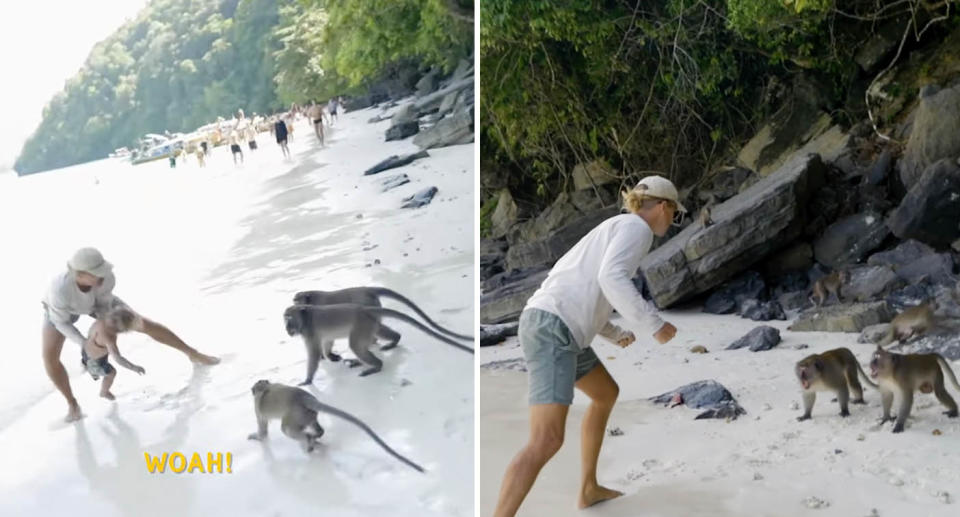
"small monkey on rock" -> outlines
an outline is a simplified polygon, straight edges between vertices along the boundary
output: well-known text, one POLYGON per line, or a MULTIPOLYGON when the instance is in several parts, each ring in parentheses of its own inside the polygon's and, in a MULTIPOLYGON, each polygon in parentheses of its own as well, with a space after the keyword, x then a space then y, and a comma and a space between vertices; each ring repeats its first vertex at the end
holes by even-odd
POLYGON ((935 317, 934 312, 938 307, 936 300, 931 299, 924 303, 915 307, 911 307, 906 309, 899 314, 892 320, 890 329, 886 336, 880 341, 880 345, 885 346, 894 341, 902 344, 929 331, 935 324, 935 317))
POLYGON ((812 294, 810 300, 818 307, 822 306, 829 298, 832 293, 835 296, 838 302, 842 302, 842 293, 841 291, 843 284, 849 281, 849 272, 844 270, 836 271, 817 280, 814 284, 812 294))
POLYGON ((888 352, 878 345, 870 363, 871 376, 877 380, 882 397, 883 414, 881 424, 895 419, 889 414, 895 393, 900 401, 893 432, 898 433, 904 431, 904 426, 912 408, 914 391, 918 390, 922 393, 934 393, 939 401, 949 410, 943 413, 952 418, 958 417, 958 406, 945 388, 944 371, 949 377, 954 388, 960 391, 960 386, 954 373, 945 359, 936 353, 915 354, 896 354, 888 352))
POLYGON ((878 388, 867 376, 861 367, 853 353, 848 348, 838 348, 819 354, 813 354, 799 361, 795 367, 795 372, 803 390, 804 414, 796 419, 800 421, 810 419, 817 392, 822 391, 831 391, 836 393, 841 410, 840 417, 849 417, 848 401, 857 404, 864 404, 862 387, 858 380, 858 374, 869 387, 878 388), (849 400, 852 392, 853 398, 849 400))

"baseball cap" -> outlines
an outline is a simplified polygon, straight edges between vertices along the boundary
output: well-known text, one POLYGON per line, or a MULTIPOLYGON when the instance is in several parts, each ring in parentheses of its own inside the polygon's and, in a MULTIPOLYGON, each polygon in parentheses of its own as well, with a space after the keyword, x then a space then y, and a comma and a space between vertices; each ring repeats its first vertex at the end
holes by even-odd
POLYGON ((82 271, 100 278, 106 277, 112 270, 113 265, 105 260, 98 249, 90 247, 78 249, 68 263, 69 267, 76 271, 82 271))
POLYGON ((646 195, 657 198, 671 201, 676 204, 678 212, 682 213, 686 213, 687 209, 679 202, 677 189, 669 179, 656 175, 652 175, 644 178, 638 182, 634 189, 643 191, 646 195))

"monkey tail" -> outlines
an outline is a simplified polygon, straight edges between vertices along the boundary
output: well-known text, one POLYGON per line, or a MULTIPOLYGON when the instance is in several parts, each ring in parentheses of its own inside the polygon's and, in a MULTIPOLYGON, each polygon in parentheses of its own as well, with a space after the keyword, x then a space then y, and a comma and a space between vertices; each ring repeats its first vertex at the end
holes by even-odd
POLYGON ((955 375, 948 362, 941 356, 937 353, 937 360, 939 364, 951 381, 954 388, 960 391, 960 382, 959 384, 957 378, 955 375))
POLYGON ((401 320, 414 326, 436 338, 448 344, 474 355, 474 350, 443 335, 431 329, 420 322, 401 312, 386 308, 378 307, 364 307, 364 310, 369 313, 401 320))
POLYGON ((869 386, 874 389, 879 389, 878 385, 872 381, 862 368, 860 363, 855 360, 856 367, 859 375, 862 381, 869 386))
POLYGON ((459 334, 443 327, 433 320, 421 309, 412 301, 399 293, 390 289, 381 287, 372 290, 376 295, 391 298, 400 302, 408 306, 431 326, 440 332, 449 336, 469 341, 474 341, 474 336, 459 334))
POLYGON ((369 426, 354 416, 341 410, 323 403, 311 395, 305 398, 307 406, 316 411, 322 412, 336 416, 346 420, 356 425, 362 429, 375 441, 391 455, 412 468, 422 473, 426 470, 411 460, 398 453, 384 442, 369 426))

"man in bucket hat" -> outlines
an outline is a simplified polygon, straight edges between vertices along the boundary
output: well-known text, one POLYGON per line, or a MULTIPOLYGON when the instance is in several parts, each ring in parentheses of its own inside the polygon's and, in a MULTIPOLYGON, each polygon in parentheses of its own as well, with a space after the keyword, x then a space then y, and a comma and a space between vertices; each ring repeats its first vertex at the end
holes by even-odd
MULTIPOLYGON (((82 417, 79 405, 73 395, 66 370, 60 360, 60 355, 64 341, 68 338, 83 347, 86 339, 74 325, 81 315, 102 316, 111 308, 127 307, 122 300, 112 294, 116 282, 111 265, 96 248, 82 248, 76 252, 67 264, 67 269, 55 277, 43 300, 44 320, 42 334, 44 363, 47 374, 68 403, 69 408, 65 421, 70 422, 82 417)), ((190 347, 168 328, 147 318, 137 315, 132 330, 146 334, 155 340, 182 352, 195 363, 210 365, 219 363, 218 358, 203 354, 190 347)))
POLYGON ((584 416, 581 441, 582 470, 578 506, 584 508, 623 494, 600 485, 597 479, 597 463, 607 421, 620 390, 589 345, 597 334, 624 348, 636 340, 632 332, 623 330, 609 321, 614 308, 629 322, 648 330, 660 344, 671 341, 677 329, 660 319, 655 307, 645 300, 632 282, 642 259, 649 251, 655 235, 662 236, 686 212, 671 181, 660 176, 648 176, 623 196, 627 213, 606 220, 592 230, 556 262, 541 286, 528 301, 520 319, 518 335, 527 365, 529 381, 530 433, 527 445, 514 457, 504 476, 495 517, 514 516, 542 468, 563 444, 565 423, 575 387, 588 396, 591 402, 584 416))

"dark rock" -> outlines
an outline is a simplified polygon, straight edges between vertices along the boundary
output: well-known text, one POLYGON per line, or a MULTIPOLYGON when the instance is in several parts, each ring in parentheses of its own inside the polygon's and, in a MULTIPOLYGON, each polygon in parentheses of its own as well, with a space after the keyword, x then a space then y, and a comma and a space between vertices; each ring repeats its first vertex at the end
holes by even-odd
POLYGON ((781 275, 774 280, 776 281, 771 290, 771 297, 775 298, 785 293, 791 293, 799 291, 807 291, 810 286, 809 278, 807 274, 801 271, 795 271, 781 275))
POLYGON ((414 144, 425 150, 429 149, 473 142, 474 136, 473 131, 474 127, 473 110, 464 110, 450 115, 439 121, 433 126, 419 133, 414 139, 414 144))
POLYGON ((805 311, 788 329, 797 332, 811 331, 830 332, 859 332, 868 326, 891 321, 893 314, 888 305, 882 302, 826 306, 805 311))
POLYGON ((771 301, 745 300, 740 311, 740 316, 756 321, 783 320, 787 319, 783 309, 777 301, 771 301))
POLYGON ((869 253, 883 243, 889 233, 888 229, 881 215, 874 213, 867 213, 848 216, 829 226, 824 233, 814 244, 814 255, 817 261, 833 268, 837 268, 848 264, 857 263, 869 253))
POLYGON ((849 280, 842 288, 842 295, 845 300, 868 301, 877 300, 905 284, 889 266, 864 266, 849 269, 849 280))
POLYGON ((766 287, 764 280, 758 272, 748 271, 734 280, 725 284, 718 289, 707 299, 703 308, 703 312, 714 314, 728 314, 741 312, 743 303, 747 300, 757 300, 763 297, 766 287))
POLYGON ((889 147, 885 147, 875 162, 870 167, 864 176, 864 180, 867 184, 874 185, 878 185, 883 182, 890 170, 892 162, 892 153, 889 147))
POLYGON ((805 291, 797 291, 795 292, 791 292, 783 293, 777 296, 776 299, 784 311, 788 313, 794 313, 805 309, 811 305, 809 298, 809 293, 805 291))
POLYGON ((674 390, 649 399, 652 403, 664 405, 670 404, 678 395, 684 404, 695 409, 708 409, 699 415, 694 419, 711 418, 727 418, 734 419, 746 412, 736 401, 730 392, 719 383, 713 380, 704 380, 682 386, 674 390))
POLYGON ((364 172, 364 175, 373 175, 386 170, 403 166, 413 162, 418 159, 429 157, 429 154, 425 151, 419 151, 421 152, 409 154, 402 157, 400 157, 393 155, 371 167, 364 172))
POLYGON ((726 350, 733 350, 747 347, 753 352, 769 350, 778 345, 781 341, 780 332, 776 328, 768 326, 760 326, 753 329, 747 334, 727 347, 726 350))
POLYGON ((536 272, 532 269, 526 271, 525 275, 520 279, 510 283, 503 283, 499 287, 483 293, 480 300, 480 312, 481 322, 489 324, 506 322, 518 319, 529 298, 539 287, 549 272, 549 268, 543 268, 536 272))
POLYGON ((915 307, 929 300, 937 297, 937 290, 934 286, 927 282, 920 282, 920 283, 908 285, 902 288, 889 293, 885 298, 886 302, 893 311, 900 312, 909 307, 915 307))
POLYGON ((872 72, 896 49, 901 37, 903 31, 900 20, 891 20, 877 28, 876 32, 859 47, 854 58, 857 63, 864 72, 872 72))
POLYGON ((403 199, 403 204, 400 208, 418 208, 428 204, 431 202, 434 196, 438 191, 437 187, 433 186, 421 190, 414 194, 403 199))
POLYGON ((480 254, 480 274, 481 280, 485 281, 505 271, 505 256, 502 254, 480 254))
POLYGON ((702 204, 712 198, 717 202, 723 202, 735 196, 740 190, 741 185, 749 178, 755 174, 752 171, 743 167, 727 167, 717 172, 710 181, 708 188, 700 191, 697 196, 698 199, 702 204))
POLYGON ((484 281, 481 286, 483 293, 491 292, 503 286, 523 281, 529 276, 538 274, 545 271, 549 271, 549 267, 539 266, 538 267, 520 268, 514 269, 492 276, 484 281))
POLYGON ((412 121, 392 126, 386 131, 386 141, 402 140, 416 134, 420 131, 418 121, 412 121))
MULTIPOLYGON (((763 271, 767 278, 775 279, 798 272, 806 271, 813 266, 813 250, 809 243, 801 241, 794 244, 770 256, 763 264, 763 271)), ((805 288, 805 285, 795 289, 805 288)))
POLYGON ((929 167, 941 159, 955 159, 960 154, 960 86, 951 87, 932 94, 922 96, 915 110, 912 128, 902 157, 897 163, 902 183, 909 188, 913 187, 921 178, 929 167))
POLYGON ((480 325, 480 347, 492 346, 500 343, 508 337, 516 336, 519 323, 515 322, 496 325, 480 325))
POLYGON ((878 266, 889 266, 895 269, 920 259, 925 256, 937 253, 934 249, 924 243, 910 239, 903 242, 896 247, 892 249, 875 253, 869 257, 866 264, 878 266))
POLYGON ((937 353, 944 357, 950 361, 957 361, 960 357, 960 330, 954 326, 947 331, 943 331, 934 333, 927 334, 902 346, 897 347, 897 351, 908 354, 931 353, 937 353))
POLYGON ((395 174, 397 175, 390 176, 383 179, 381 183, 382 190, 380 191, 385 192, 410 182, 409 177, 405 174, 395 174))
MULTIPOLYGON (((472 99, 472 90, 474 85, 474 81, 473 77, 469 77, 462 80, 453 82, 449 85, 438 90, 415 101, 413 105, 418 114, 422 115, 426 113, 434 112, 438 112, 444 100, 450 93, 461 92, 465 94, 469 90, 472 99)), ((466 100, 462 103, 455 105, 454 111, 457 111, 457 106, 462 106, 466 104, 466 100)), ((470 104, 472 107, 472 100, 470 104)))
POLYGON ((714 207, 712 214, 715 224, 705 229, 697 225, 690 225, 673 238, 646 256, 641 265, 641 270, 657 306, 663 308, 681 300, 709 290, 739 272, 747 269, 770 253, 780 249, 792 242, 800 235, 807 217, 806 207, 810 198, 823 184, 825 167, 817 155, 795 157, 778 170, 731 199, 714 207))
POLYGON ((888 224, 895 235, 902 239, 916 239, 931 245, 945 248, 960 237, 960 170, 953 158, 942 160, 931 165, 909 191, 900 204, 890 216, 888 224))

